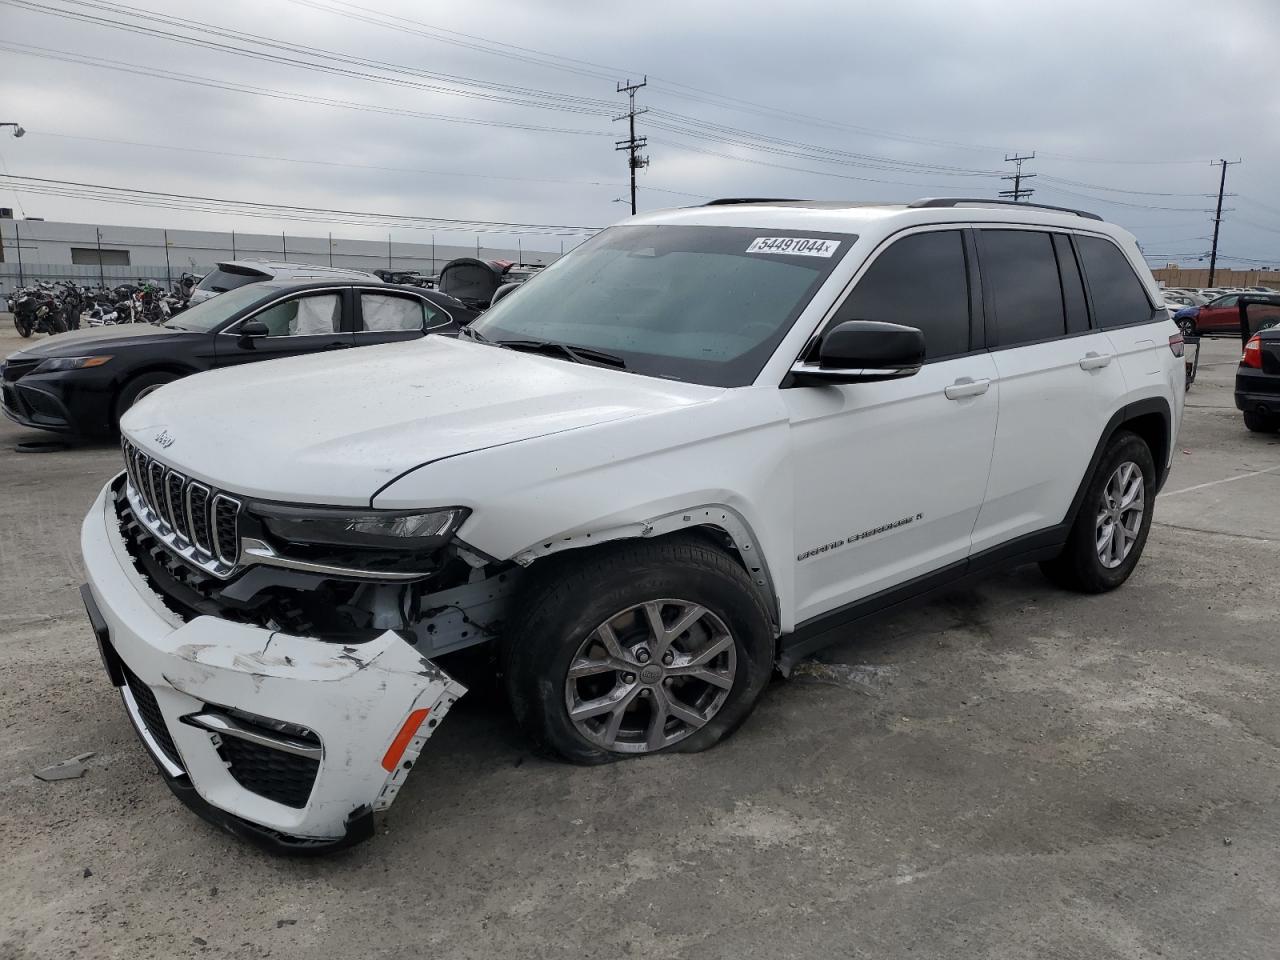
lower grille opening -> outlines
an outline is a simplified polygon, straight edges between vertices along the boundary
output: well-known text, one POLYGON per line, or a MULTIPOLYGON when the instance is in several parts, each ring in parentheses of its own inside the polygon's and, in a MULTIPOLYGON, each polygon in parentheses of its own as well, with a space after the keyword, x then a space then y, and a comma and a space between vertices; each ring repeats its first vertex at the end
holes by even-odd
POLYGON ((319 761, 278 750, 231 736, 222 736, 218 751, 233 779, 242 787, 269 800, 294 808, 304 808, 309 798, 319 770, 319 761))
POLYGON ((155 742, 170 761, 180 767, 184 765, 169 733, 155 696, 151 689, 121 661, 124 678, 133 697, 146 728, 155 742))

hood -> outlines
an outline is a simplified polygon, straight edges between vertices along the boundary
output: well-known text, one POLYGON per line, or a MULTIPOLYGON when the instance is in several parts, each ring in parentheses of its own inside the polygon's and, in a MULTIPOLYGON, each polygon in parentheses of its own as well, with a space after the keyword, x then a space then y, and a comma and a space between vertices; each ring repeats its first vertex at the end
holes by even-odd
POLYGON ((107 352, 143 342, 153 345, 158 343, 157 338, 176 338, 193 336, 190 331, 181 331, 145 324, 122 324, 83 329, 53 335, 15 353, 11 357, 43 358, 91 355, 100 352, 107 352))
POLYGON ((160 389, 132 408, 121 421, 122 432, 142 449, 174 467, 229 492, 270 500, 367 506, 376 492, 400 475, 429 462, 595 424, 628 419, 714 399, 723 389, 651 378, 436 335, 409 342, 273 361, 195 375, 160 389))

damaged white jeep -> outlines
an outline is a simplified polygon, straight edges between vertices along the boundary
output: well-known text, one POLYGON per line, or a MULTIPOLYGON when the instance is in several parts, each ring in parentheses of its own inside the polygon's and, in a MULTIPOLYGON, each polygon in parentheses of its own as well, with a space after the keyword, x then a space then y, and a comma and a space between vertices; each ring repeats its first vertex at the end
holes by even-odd
POLYGON ((82 527, 86 603, 106 667, 144 744, 175 793, 209 821, 281 851, 324 851, 366 838, 464 687, 449 675, 453 654, 482 646, 521 724, 539 746, 581 763, 712 746, 747 718, 771 677, 865 618, 996 565, 1038 560, 1053 581, 1093 593, 1120 585, 1139 560, 1182 413, 1182 344, 1131 236, 1084 213, 984 201, 931 200, 905 205, 728 201, 633 219, 601 233, 494 307, 461 334, 196 375, 151 394, 122 419, 125 470, 104 488, 82 527))

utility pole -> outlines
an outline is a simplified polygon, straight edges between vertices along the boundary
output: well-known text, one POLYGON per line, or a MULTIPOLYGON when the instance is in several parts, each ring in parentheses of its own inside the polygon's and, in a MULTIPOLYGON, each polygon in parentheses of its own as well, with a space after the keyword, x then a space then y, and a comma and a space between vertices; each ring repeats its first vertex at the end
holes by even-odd
POLYGON ((329 245, 329 266, 333 267, 333 243, 332 232, 330 231, 328 235, 329 245))
POLYGON ((1009 198, 1016 202, 1021 201, 1024 197, 1029 198, 1035 191, 1031 188, 1023 188, 1021 184, 1024 179, 1032 179, 1037 175, 1033 173, 1023 174, 1022 169, 1022 162, 1035 159, 1035 151, 1028 155, 1006 155, 1005 161, 1015 163, 1015 174, 1002 176, 1001 179, 1007 181, 1013 181, 1013 189, 1000 191, 998 195, 1002 197, 1009 198))
POLYGON ((630 203, 632 216, 637 213, 636 192, 636 170, 649 166, 649 158, 640 154, 640 150, 647 146, 647 137, 636 137, 635 120, 638 115, 647 112, 647 108, 637 110, 635 103, 635 95, 637 90, 647 85, 647 75, 641 82, 634 84, 629 80, 617 85, 617 93, 628 93, 629 103, 628 112, 612 119, 616 122, 625 119, 629 122, 629 138, 616 142, 615 151, 628 151, 628 162, 630 174, 630 203))
POLYGON ((167 235, 167 229, 164 229, 163 235, 166 259, 166 283, 172 288, 171 268, 170 259, 170 248, 169 239, 167 235))
POLYGON ((101 232, 100 228, 95 227, 97 249, 100 279, 100 287, 105 288, 105 283, 101 242, 101 232))
POLYGON ((1220 183, 1215 214, 1208 282, 1209 287, 1214 286, 1220 225, 1222 221, 1223 207, 1223 201, 1225 193, 1225 179, 1228 166, 1241 163, 1241 159, 1234 161, 1228 161, 1224 158, 1216 161, 1212 161, 1211 165, 1221 165, 1220 183))

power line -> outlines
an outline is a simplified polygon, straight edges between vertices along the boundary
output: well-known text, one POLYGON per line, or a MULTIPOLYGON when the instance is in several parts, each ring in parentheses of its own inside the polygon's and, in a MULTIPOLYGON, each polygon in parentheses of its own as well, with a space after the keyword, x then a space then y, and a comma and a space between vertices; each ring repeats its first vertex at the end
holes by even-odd
POLYGON ((491 127, 496 127, 583 136, 609 136, 608 132, 575 128, 554 127, 515 122, 435 114, 381 105, 361 103, 254 86, 149 67, 130 65, 97 57, 7 41, 0 41, 0 48, 35 57, 73 63, 166 80, 280 100, 326 106, 410 118, 491 127))
MULTIPOLYGON (((482 174, 469 172, 347 163, 335 161, 259 154, 248 154, 229 151, 83 135, 75 135, 27 128, 26 134, 87 142, 176 151, 222 157, 233 157, 242 159, 291 163, 348 169, 417 174, 447 177, 459 177, 520 182, 594 186, 614 188, 625 187, 626 184, 617 182, 482 174)), ((693 193, 645 185, 640 189, 696 199, 708 199, 710 195, 693 193)))
POLYGON ((635 103, 635 92, 647 85, 647 77, 638 83, 632 83, 629 79, 617 85, 617 93, 627 93, 629 102, 628 113, 614 118, 614 122, 626 119, 629 124, 629 134, 628 139, 616 142, 615 150, 627 152, 630 178, 630 209, 633 216, 637 213, 636 196, 636 170, 649 166, 648 156, 641 155, 639 151, 647 145, 647 139, 636 135, 635 120, 638 115, 645 113, 646 109, 637 109, 635 103))
POLYGON ((232 207, 241 209, 233 212, 259 211, 288 220, 291 214, 365 219, 409 227, 416 225, 434 226, 438 229, 455 229, 463 232, 542 233, 558 235, 578 235, 596 233, 600 228, 580 225, 538 224, 449 218, 352 210, 240 200, 53 179, 9 174, 0 177, 28 192, 60 190, 68 194, 80 193, 103 198, 118 196, 122 202, 137 202, 141 199, 151 199, 157 202, 198 204, 208 207, 232 207))
POLYGON ((229 54, 347 78, 425 90, 430 92, 521 106, 608 117, 614 108, 611 102, 528 87, 460 77, 289 42, 188 19, 180 19, 106 0, 63 0, 59 1, 110 14, 116 18, 122 16, 147 20, 143 24, 129 23, 76 10, 68 10, 29 0, 0 0, 4 4, 25 10, 229 54), (190 36, 159 29, 155 22, 188 30, 199 27, 200 35, 190 36), (259 50, 209 40, 209 35, 267 48, 259 50), (389 77, 366 73, 367 68, 402 75, 389 77), (309 57, 330 63, 317 63, 283 55, 287 53, 309 57), (424 83, 403 78, 407 76, 445 82, 424 83))

